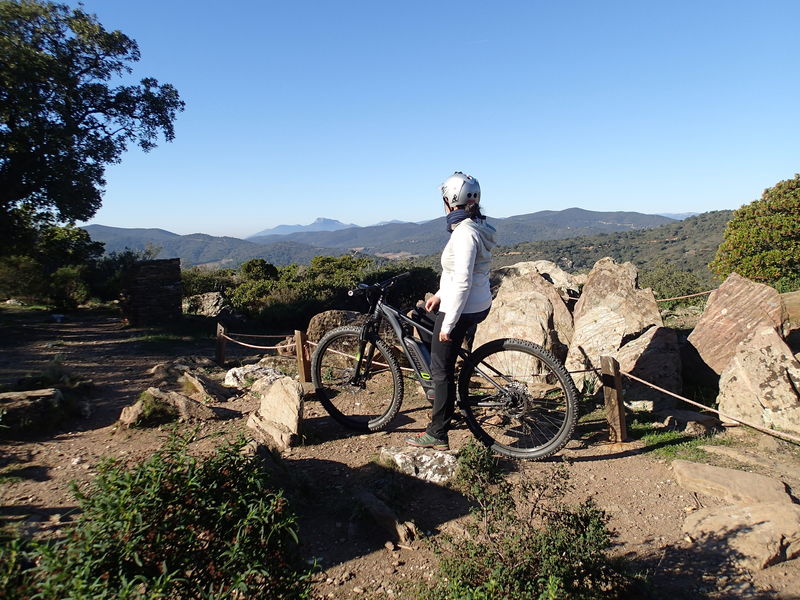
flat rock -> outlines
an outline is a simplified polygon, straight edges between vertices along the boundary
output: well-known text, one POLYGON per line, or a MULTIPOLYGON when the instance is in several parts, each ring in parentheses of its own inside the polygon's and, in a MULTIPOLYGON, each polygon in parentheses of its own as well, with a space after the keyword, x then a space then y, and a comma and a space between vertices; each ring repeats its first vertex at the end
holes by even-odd
POLYGON ((800 505, 781 502, 738 506, 718 507, 702 509, 688 516, 683 527, 685 532, 704 546, 714 547, 722 542, 731 550, 734 560, 743 567, 751 569, 762 569, 786 560, 791 560, 800 556, 800 505))
POLYGON ((191 421, 214 420, 220 417, 209 407, 189 397, 175 391, 165 391, 155 387, 149 387, 146 392, 147 398, 138 400, 134 405, 123 408, 119 421, 123 426, 130 427, 144 424, 147 417, 146 403, 150 403, 157 408, 160 418, 169 417, 183 421, 191 421))
POLYGON ((380 456, 381 461, 394 465, 400 471, 411 476, 434 483, 444 483, 453 477, 457 466, 457 459, 455 455, 448 452, 416 448, 401 448, 383 447, 380 456))
POLYGON ((493 280, 497 282, 492 308, 486 320, 479 324, 473 344, 475 348, 488 341, 499 338, 514 337, 525 339, 538 344, 551 351, 561 360, 565 359, 568 346, 573 334, 572 316, 554 285, 546 280, 536 271, 522 272, 516 270, 516 265, 504 269, 502 275, 492 273, 493 280))
POLYGON ((303 412, 304 396, 303 389, 300 384, 289 377, 283 376, 278 379, 272 380, 265 378, 259 380, 250 388, 250 393, 260 399, 260 405, 258 410, 250 415, 246 425, 255 431, 263 442, 281 451, 286 449, 295 443, 299 436, 303 412))
POLYGON ((784 483, 776 479, 763 475, 682 460, 672 461, 672 467, 678 484, 688 490, 716 497, 731 503, 745 505, 763 503, 792 503, 791 498, 784 483))
POLYGON ((758 454, 741 449, 728 446, 702 445, 699 448, 704 451, 713 454, 730 458, 741 463, 769 468, 772 468, 776 465, 774 459, 767 458, 758 454))
POLYGON ((788 333, 788 315, 778 292, 772 287, 751 281, 732 272, 722 285, 710 295, 705 309, 701 318, 688 338, 706 364, 718 374, 721 374, 736 351, 739 344, 757 330, 769 327, 773 329, 783 337, 788 333))
POLYGON ((226 402, 236 393, 232 390, 225 387, 200 372, 195 371, 193 372, 186 372, 178 379, 178 383, 184 384, 186 387, 193 388, 192 395, 196 395, 200 396, 200 400, 206 402, 226 402))
POLYGON ((741 341, 721 375, 717 400, 720 412, 751 423, 794 433, 800 433, 800 363, 774 328, 767 326, 755 331, 753 335, 741 341))

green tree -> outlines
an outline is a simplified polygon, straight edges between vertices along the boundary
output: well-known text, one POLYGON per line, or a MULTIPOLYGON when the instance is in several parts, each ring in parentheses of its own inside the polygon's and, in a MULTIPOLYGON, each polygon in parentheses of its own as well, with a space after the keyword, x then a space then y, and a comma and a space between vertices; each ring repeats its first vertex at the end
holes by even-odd
POLYGON ((735 211, 725 230, 724 239, 718 248, 716 257, 708 267, 722 279, 734 271, 740 275, 758 281, 770 284, 793 279, 800 279, 800 174, 796 174, 794 178, 782 181, 764 191, 761 198, 735 211))
POLYGON ((28 230, 39 225, 88 220, 100 208, 106 165, 119 162, 129 143, 136 143, 145 151, 152 149, 161 134, 168 142, 174 138, 173 120, 184 105, 174 87, 146 77, 137 84, 112 85, 112 79, 126 76, 132 71, 130 64, 140 59, 138 44, 120 31, 107 31, 94 16, 76 8, 41 0, 0 0, 0 240, 0 255, 18 252, 28 230))

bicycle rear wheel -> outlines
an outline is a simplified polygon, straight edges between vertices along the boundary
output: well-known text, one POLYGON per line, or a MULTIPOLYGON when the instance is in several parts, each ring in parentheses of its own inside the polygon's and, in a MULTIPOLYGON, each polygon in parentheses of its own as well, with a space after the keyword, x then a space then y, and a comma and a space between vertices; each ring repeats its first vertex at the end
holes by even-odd
POLYGON ((462 367, 458 382, 460 405, 468 427, 477 438, 497 452, 513 458, 535 460, 550 456, 562 449, 572 437, 577 419, 577 391, 569 374, 561 363, 547 350, 528 341, 515 339, 498 339, 485 344, 475 351, 462 367))
POLYGON ((331 416, 338 422, 348 428, 363 431, 377 431, 385 428, 399 410, 403 396, 403 382, 400 368, 388 345, 380 339, 370 340, 365 347, 363 356, 359 356, 359 342, 361 327, 344 326, 329 331, 320 341, 312 357, 311 366, 312 381, 316 389, 316 396, 331 416))

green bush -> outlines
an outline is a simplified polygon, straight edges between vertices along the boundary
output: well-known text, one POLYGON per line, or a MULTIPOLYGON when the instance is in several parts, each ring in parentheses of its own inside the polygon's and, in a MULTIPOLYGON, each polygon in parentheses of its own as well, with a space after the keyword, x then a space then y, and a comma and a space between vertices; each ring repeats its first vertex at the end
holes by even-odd
POLYGON ((32 301, 40 300, 45 294, 47 282, 42 265, 35 259, 31 257, 14 255, 0 258, 0 297, 32 301))
POLYGON ((181 277, 182 275, 183 296, 187 297, 199 294, 214 292, 220 292, 224 293, 236 285, 236 274, 234 270, 230 269, 210 269, 198 267, 193 267, 188 269, 182 270, 181 277))
POLYGON ((219 449, 214 455, 202 460, 188 456, 185 441, 173 437, 166 447, 141 464, 129 470, 112 461, 104 463, 89 492, 74 491, 82 510, 79 520, 61 541, 22 544, 19 540, 7 540, 0 545, 0 583, 8 598, 60 599, 64 598, 121 599, 185 598, 214 600, 246 598, 309 598, 308 570, 298 556, 294 517, 281 490, 272 485, 263 458, 241 454, 243 441, 219 449))
POLYGON ((472 518, 466 538, 446 538, 437 549, 442 555, 434 585, 429 589, 419 589, 419 596, 425 600, 498 600, 510 598, 517 600, 585 600, 629 597, 637 581, 607 555, 612 539, 607 527, 608 517, 589 500, 576 506, 563 506, 563 496, 570 487, 566 467, 562 466, 534 481, 522 479, 517 489, 505 479, 498 463, 489 450, 473 442, 460 453, 456 484, 473 503, 472 518))
POLYGON ((74 309, 80 304, 85 303, 89 296, 89 288, 84 279, 85 266, 71 265, 58 268, 50 277, 48 287, 48 294, 50 299, 57 310, 69 310, 74 309))
POLYGON ((723 242, 719 246, 715 259, 708 267, 723 279, 732 272, 762 283, 772 284, 785 278, 797 280, 800 275, 800 173, 792 179, 782 181, 764 191, 761 198, 735 211, 725 230, 723 242))

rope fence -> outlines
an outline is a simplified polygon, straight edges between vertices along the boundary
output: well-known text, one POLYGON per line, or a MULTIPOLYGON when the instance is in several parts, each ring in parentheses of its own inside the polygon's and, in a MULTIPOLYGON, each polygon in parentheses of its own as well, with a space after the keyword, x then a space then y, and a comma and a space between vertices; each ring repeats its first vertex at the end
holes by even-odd
POLYGON ((677 297, 662 299, 656 299, 656 302, 665 302, 686 299, 710 294, 717 290, 709 290, 707 291, 677 297))
POLYGON ((619 443, 629 440, 625 420, 624 405, 622 399, 622 376, 703 410, 714 413, 727 420, 735 422, 765 434, 785 440, 800 445, 800 438, 796 436, 782 432, 769 429, 763 426, 727 414, 660 387, 619 368, 619 364, 613 357, 601 356, 602 374, 601 379, 604 393, 607 418, 609 424, 611 441, 619 443))

